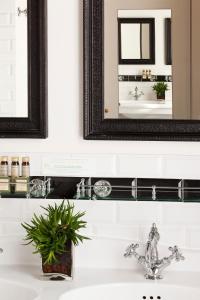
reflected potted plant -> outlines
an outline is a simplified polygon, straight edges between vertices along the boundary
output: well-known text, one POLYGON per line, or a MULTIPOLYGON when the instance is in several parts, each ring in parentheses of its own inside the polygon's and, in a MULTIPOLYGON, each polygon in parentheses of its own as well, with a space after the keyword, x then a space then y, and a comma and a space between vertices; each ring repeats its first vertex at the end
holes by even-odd
POLYGON ((166 91, 167 91, 169 90, 168 85, 168 84, 164 82, 159 82, 157 83, 153 86, 154 93, 155 92, 157 96, 158 101, 159 100, 165 100, 165 95, 166 91))
POLYGON ((72 277, 73 255, 73 245, 76 246, 84 240, 89 238, 84 236, 79 233, 79 229, 86 228, 86 222, 81 219, 85 214, 85 212, 74 213, 74 205, 67 201, 66 205, 64 200, 60 205, 55 204, 54 206, 50 205, 47 207, 42 207, 44 210, 44 215, 37 216, 34 214, 30 224, 26 223, 21 224, 27 233, 25 239, 27 242, 25 245, 33 244, 35 248, 34 254, 40 253, 42 260, 42 265, 43 273, 47 274, 61 274, 67 277, 72 277))

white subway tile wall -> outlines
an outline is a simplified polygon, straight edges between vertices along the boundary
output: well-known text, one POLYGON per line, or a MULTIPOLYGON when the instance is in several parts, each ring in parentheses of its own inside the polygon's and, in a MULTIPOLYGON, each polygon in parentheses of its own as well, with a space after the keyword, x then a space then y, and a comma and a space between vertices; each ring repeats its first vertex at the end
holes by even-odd
POLYGON ((163 165, 163 158, 160 156, 153 155, 148 156, 142 155, 133 155, 123 154, 117 156, 116 166, 118 175, 117 177, 124 177, 153 178, 158 178, 162 177, 163 165))
POLYGON ((40 171, 41 175, 54 176, 52 175, 59 176, 90 176, 91 173, 93 176, 97 176, 100 174, 105 177, 108 176, 114 177, 116 173, 115 170, 115 156, 107 155, 81 155, 83 154, 75 155, 65 155, 59 154, 54 156, 52 155, 47 155, 43 156, 42 161, 42 168, 40 171))
MULTIPOLYGON (((135 99, 134 98, 131 94, 130 96, 130 92, 132 92, 134 93, 136 86, 139 90, 140 93, 141 91, 145 94, 141 96, 140 100, 156 100, 156 95, 152 88, 152 86, 155 84, 152 82, 127 82, 123 81, 125 82, 119 82, 119 102, 124 101, 132 101, 135 99)), ((169 91, 166 92, 166 101, 169 100, 169 102, 172 98, 172 83, 170 82, 168 82, 169 91)), ((131 74, 133 74, 133 70, 131 67, 131 74)), ((170 75, 171 70, 170 72, 166 75, 170 75)), ((141 70, 140 72, 142 72, 142 67, 141 70)))
MULTIPOLYGON (((135 242, 139 242, 141 246, 138 251, 143 254, 144 248, 144 244, 147 240, 150 227, 153 222, 157 222, 161 238, 159 244, 161 255, 169 255, 168 246, 179 245, 187 259, 182 264, 174 264, 171 269, 196 271, 200 270, 200 265, 195 263, 200 260, 200 217, 200 204, 166 203, 150 203, 146 202, 140 203, 134 202, 78 201, 74 201, 75 205, 76 211, 82 210, 86 211, 85 219, 88 223, 87 229, 83 229, 82 233, 91 237, 92 241, 86 241, 75 250, 75 263, 76 267, 132 269, 138 268, 137 262, 133 259, 129 260, 124 258, 123 254, 128 244, 135 242)), ((0 246, 5 250, 0 257, 0 264, 27 264, 40 265, 40 256, 32 254, 33 250, 31 246, 23 246, 25 233, 20 222, 30 222, 33 212, 38 214, 42 212, 41 205, 46 206, 55 202, 60 203, 62 200, 26 199, 0 199, 0 246)))
POLYGON ((125 178, 129 177, 146 178, 187 179, 200 179, 200 155, 179 155, 167 154, 163 155, 127 154, 79 154, 45 153, 9 152, 2 152, 0 156, 9 155, 9 157, 16 156, 30 156, 31 160, 31 176, 45 176, 84 177, 112 177, 125 178))
MULTIPOLYGON (((195 262, 200 259, 200 204, 179 203, 133 202, 75 201, 76 210, 85 210, 88 227, 83 232, 91 237, 92 241, 87 241, 75 250, 76 257, 75 264, 79 267, 120 268, 138 268, 136 261, 124 259, 123 253, 127 245, 132 242, 138 242, 142 245, 140 250, 143 254, 143 245, 147 239, 150 226, 154 221, 158 224, 161 237, 160 243, 161 247, 161 255, 167 255, 169 246, 179 245, 187 258, 185 262, 180 264, 174 264, 170 269, 183 270, 199 270, 200 266, 195 262)), ((31 159, 31 176, 38 176, 43 175, 52 176, 115 177, 172 178, 200 179, 200 155, 138 155, 122 154, 118 155, 106 154, 80 154, 20 153, 1 153, 1 155, 18 156, 24 156, 29 155, 31 159), (182 166, 187 166, 187 170, 182 166)), ((0 257, 0 264, 40 264, 40 257, 32 254, 33 250, 31 246, 26 247, 22 245, 25 233, 20 222, 29 222, 34 212, 38 214, 42 212, 41 205, 45 206, 56 200, 24 199, 0 199, 0 247, 4 248, 4 253, 0 257)))

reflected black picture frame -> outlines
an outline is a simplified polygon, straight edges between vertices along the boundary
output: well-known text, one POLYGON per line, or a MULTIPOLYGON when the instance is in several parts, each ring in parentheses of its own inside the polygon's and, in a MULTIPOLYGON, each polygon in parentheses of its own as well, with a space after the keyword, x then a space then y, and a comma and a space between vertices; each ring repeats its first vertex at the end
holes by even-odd
POLYGON ((27 16, 28 38, 28 113, 28 117, 22 118, 14 118, 16 117, 8 118, 0 117, 0 138, 26 138, 45 139, 48 135, 48 109, 47 100, 48 96, 47 73, 47 0, 27 0, 27 16))
POLYGON ((130 65, 128 64, 137 65, 155 65, 155 19, 153 18, 118 18, 118 48, 119 64, 124 65, 130 65), (148 59, 123 59, 122 56, 122 38, 121 25, 123 24, 141 24, 139 25, 145 24, 149 24, 149 29, 150 27, 149 34, 149 38, 150 46, 149 44, 150 54, 150 58, 148 59))
POLYGON ((171 18, 166 18, 165 21, 165 55, 166 65, 172 65, 172 30, 171 26, 172 26, 171 18))
POLYGON ((83 39, 84 43, 83 47, 84 51, 83 56, 83 64, 84 68, 83 81, 84 88, 83 93, 83 138, 86 140, 104 140, 133 141, 137 140, 144 141, 200 141, 200 120, 170 120, 130 119, 105 119, 104 116, 104 36, 104 0, 83 0, 83 39))

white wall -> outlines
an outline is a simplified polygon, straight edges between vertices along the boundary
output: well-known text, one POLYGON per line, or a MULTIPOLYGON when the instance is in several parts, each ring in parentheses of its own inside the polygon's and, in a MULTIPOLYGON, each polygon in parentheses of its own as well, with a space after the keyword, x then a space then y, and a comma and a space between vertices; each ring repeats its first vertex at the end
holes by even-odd
MULTIPOLYGON (((83 104, 82 95, 82 17, 82 2, 78 0, 62 0, 56 1, 52 0, 48 0, 49 34, 49 132, 49 138, 45 140, 38 140, 0 139, 0 153, 16 152, 37 153, 55 153, 53 152, 71 154, 80 153, 85 154, 124 154, 129 153, 133 159, 136 154, 145 154, 144 159, 141 159, 140 163, 143 167, 141 173, 146 169, 145 165, 147 161, 152 162, 152 157, 159 160, 166 160, 169 154, 177 156, 180 161, 181 168, 184 169, 184 174, 187 174, 187 166, 183 166, 185 158, 180 155, 196 155, 200 154, 200 143, 163 142, 119 141, 87 141, 83 140, 83 125, 82 108, 83 104)), ((199 166, 194 163, 195 167, 193 168, 194 176, 198 173, 199 166)), ((131 167, 134 172, 134 165, 131 167)), ((94 157, 90 155, 89 158, 94 157)))

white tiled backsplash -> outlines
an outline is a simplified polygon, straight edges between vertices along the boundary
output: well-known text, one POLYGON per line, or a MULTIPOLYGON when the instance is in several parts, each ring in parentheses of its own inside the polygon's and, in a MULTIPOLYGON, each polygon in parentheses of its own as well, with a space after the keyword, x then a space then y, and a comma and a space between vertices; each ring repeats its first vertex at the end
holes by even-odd
MULTIPOLYGON (((172 155, 174 154, 166 155, 124 154, 86 154, 38 153, 0 153, 0 156, 9 155, 9 157, 16 156, 30 156, 31 160, 31 176, 45 176, 86 177, 115 177, 124 178, 128 177, 132 178, 136 177, 141 178, 150 178, 195 179, 200 179, 200 155, 172 155)), ((145 147, 149 147, 147 143, 145 147)))
MULTIPOLYGON (((152 88, 155 83, 156 82, 146 82, 142 81, 144 82, 119 82, 119 101, 125 101, 129 100, 133 102, 134 98, 131 94, 130 96, 130 92, 134 93, 136 87, 139 89, 138 93, 143 92, 144 94, 138 99, 141 100, 157 100, 156 95, 152 88)), ((172 83, 170 82, 166 83, 168 84, 169 91, 166 92, 166 101, 172 99, 172 83)))
MULTIPOLYGON (((138 268, 135 259, 127 260, 122 256, 127 245, 132 242, 144 243, 147 239, 150 227, 153 222, 157 222, 161 236, 160 246, 162 255, 168 255, 168 247, 177 245, 181 247, 186 258, 186 262, 171 265, 171 269, 182 270, 200 270, 200 265, 195 263, 200 260, 200 203, 193 204, 185 203, 127 202, 121 201, 117 202, 93 201, 75 201, 76 209, 86 211, 86 218, 89 227, 84 231, 93 239, 76 248, 75 254, 76 258, 75 263, 77 267, 124 268, 138 268)), ((191 155, 133 155, 127 154, 113 155, 95 154, 86 155, 82 154, 78 155, 50 154, 40 153, 42 154, 31 154, 31 175, 66 176, 130 177, 175 178, 200 179, 200 156, 191 155)), ((56 200, 18 199, 0 199, 0 247, 4 248, 4 253, 0 257, 0 264, 40 264, 40 257, 32 255, 33 248, 23 246, 23 238, 25 233, 20 224, 25 221, 29 222, 34 212, 38 213, 42 212, 40 205, 44 206, 56 200)), ((10 156, 15 155, 23 156, 28 153, 9 153, 10 156)), ((1 155, 8 155, 8 153, 1 153, 1 155)), ((143 253, 142 247, 139 251, 143 253)))
MULTIPOLYGON (((200 204, 167 203, 143 202, 117 202, 95 201, 75 201, 75 206, 77 211, 82 210, 86 211, 85 219, 88 223, 87 229, 84 229, 82 233, 92 238, 91 241, 86 241, 81 245, 75 249, 75 267, 100 268, 136 269, 138 266, 135 259, 124 259, 123 254, 128 244, 135 242, 139 242, 141 246, 138 251, 143 255, 144 251, 143 245, 146 243, 150 227, 153 221, 157 223, 161 237, 159 245, 160 256, 169 255, 168 247, 178 245, 182 250, 186 258, 185 262, 179 263, 175 263, 169 268, 176 270, 187 270, 196 271, 200 269, 200 265, 195 263, 200 259, 200 204)), ((29 264, 40 265, 40 259, 38 255, 32 255, 33 250, 32 246, 24 246, 23 243, 25 232, 21 225, 21 222, 30 222, 32 216, 34 212, 38 214, 42 212, 40 205, 45 206, 56 201, 60 204, 61 200, 17 199, 0 199, 0 246, 5 250, 0 257, 0 264, 29 264)))

